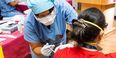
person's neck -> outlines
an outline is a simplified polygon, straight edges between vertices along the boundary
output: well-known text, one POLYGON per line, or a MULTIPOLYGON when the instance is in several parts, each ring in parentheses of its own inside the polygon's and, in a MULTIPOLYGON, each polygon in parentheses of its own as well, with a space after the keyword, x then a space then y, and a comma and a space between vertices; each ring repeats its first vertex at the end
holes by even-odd
POLYGON ((47 28, 50 29, 50 25, 48 25, 47 28))
POLYGON ((90 51, 99 51, 95 49, 84 48, 86 47, 81 47, 82 49, 90 51))

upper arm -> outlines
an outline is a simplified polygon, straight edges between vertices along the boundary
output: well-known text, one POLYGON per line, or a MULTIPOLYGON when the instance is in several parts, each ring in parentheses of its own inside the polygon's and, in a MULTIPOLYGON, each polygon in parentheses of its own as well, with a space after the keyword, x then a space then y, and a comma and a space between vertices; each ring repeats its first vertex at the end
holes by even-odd
POLYGON ((65 19, 67 19, 68 23, 72 23, 73 18, 74 19, 77 19, 77 13, 69 3, 65 0, 59 0, 60 2, 59 3, 62 11, 65 15, 65 19))
POLYGON ((68 51, 66 47, 65 49, 60 49, 57 51, 56 52, 54 55, 54 58, 70 58, 69 56, 70 56, 67 51, 68 51), (66 57, 66 56, 67 56, 68 57, 66 57))
POLYGON ((41 49, 43 46, 44 45, 38 42, 39 43, 30 43, 29 41, 29 45, 30 45, 32 50, 35 54, 39 56, 42 55, 41 50, 41 49))
POLYGON ((106 54, 104 58, 116 58, 116 52, 114 53, 106 54))
POLYGON ((54 58, 62 58, 62 55, 64 55, 60 52, 63 52, 59 50, 54 54, 54 58))
MULTIPOLYGON (((36 43, 38 43, 40 41, 38 35, 37 35, 35 30, 34 27, 36 27, 31 24, 34 23, 33 21, 29 22, 31 21, 26 21, 24 25, 24 39, 29 42, 36 43)), ((29 16, 26 20, 31 19, 29 16)))

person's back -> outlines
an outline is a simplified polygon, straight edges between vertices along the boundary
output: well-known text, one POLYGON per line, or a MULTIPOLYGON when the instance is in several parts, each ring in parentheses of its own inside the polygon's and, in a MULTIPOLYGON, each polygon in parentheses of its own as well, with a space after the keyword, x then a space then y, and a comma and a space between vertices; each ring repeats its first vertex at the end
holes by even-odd
POLYGON ((6 17, 10 17, 16 15, 22 14, 22 13, 16 10, 15 7, 16 6, 11 6, 10 3, 14 1, 12 0, 0 0, 0 4, 1 16, 6 17))
POLYGON ((96 51, 91 51, 84 49, 80 47, 74 47, 72 48, 66 48, 59 50, 55 53, 54 58, 116 58, 116 53, 104 54, 102 52, 96 51))
POLYGON ((92 7, 93 8, 89 8, 84 11, 83 12, 79 14, 78 19, 79 20, 73 21, 73 28, 74 26, 73 30, 74 29, 72 33, 75 34, 71 36, 72 40, 76 40, 74 41, 78 42, 78 46, 67 48, 63 49, 59 49, 54 55, 54 58, 116 58, 116 52, 108 54, 103 54, 105 53, 99 52, 103 49, 98 45, 103 35, 103 31, 104 29, 107 25, 105 21, 105 18, 103 14, 99 9, 92 7))

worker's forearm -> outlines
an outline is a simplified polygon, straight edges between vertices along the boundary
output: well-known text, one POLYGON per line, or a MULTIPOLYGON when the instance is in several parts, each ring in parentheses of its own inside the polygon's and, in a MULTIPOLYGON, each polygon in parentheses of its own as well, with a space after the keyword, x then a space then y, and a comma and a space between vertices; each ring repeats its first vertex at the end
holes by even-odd
POLYGON ((39 56, 43 56, 41 52, 41 48, 43 47, 37 47, 33 49, 34 53, 39 56))

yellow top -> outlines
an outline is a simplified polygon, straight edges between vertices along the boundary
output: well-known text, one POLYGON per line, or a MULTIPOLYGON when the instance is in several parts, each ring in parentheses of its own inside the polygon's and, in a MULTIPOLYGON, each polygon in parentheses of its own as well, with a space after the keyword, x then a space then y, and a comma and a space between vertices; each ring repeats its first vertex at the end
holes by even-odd
POLYGON ((0 58, 4 58, 3 53, 2 47, 0 45, 0 58))

